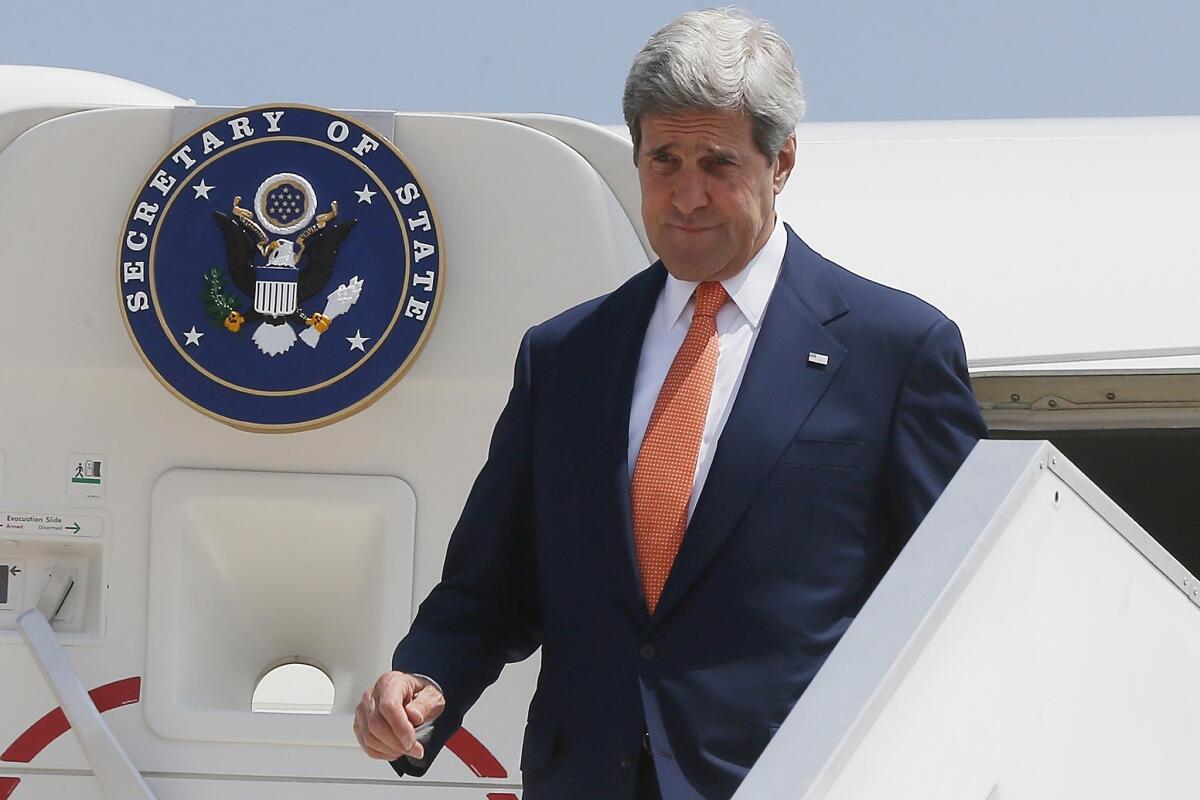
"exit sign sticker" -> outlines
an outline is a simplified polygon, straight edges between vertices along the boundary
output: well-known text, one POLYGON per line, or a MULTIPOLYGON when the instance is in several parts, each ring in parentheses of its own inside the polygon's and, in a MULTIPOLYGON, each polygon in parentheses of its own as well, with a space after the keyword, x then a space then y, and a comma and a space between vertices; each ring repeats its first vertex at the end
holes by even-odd
POLYGON ((67 485, 67 495, 71 497, 100 498, 104 496, 105 480, 108 466, 106 457, 101 454, 87 453, 71 453, 68 458, 67 469, 68 480, 67 485))

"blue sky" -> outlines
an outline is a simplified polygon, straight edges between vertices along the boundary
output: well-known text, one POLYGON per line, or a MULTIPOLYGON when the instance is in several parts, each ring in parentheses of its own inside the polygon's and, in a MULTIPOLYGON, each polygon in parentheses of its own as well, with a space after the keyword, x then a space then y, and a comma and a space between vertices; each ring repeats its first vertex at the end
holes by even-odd
MULTIPOLYGON (((0 24, 0 63, 26 63, 76 67, 117 74, 209 104, 232 105, 289 100, 346 108, 476 111, 534 111, 567 114, 603 123, 620 122, 619 90, 631 58, 652 31, 680 12, 708 4, 662 0, 590 2, 519 0, 503 4, 454 0, 347 0, 276 2, 213 0, 204 3, 103 1, 9 2, 0 24)), ((908 0, 750 0, 741 6, 773 21, 793 45, 809 97, 810 121, 895 119, 1200 114, 1200 4, 1192 0, 908 0)))

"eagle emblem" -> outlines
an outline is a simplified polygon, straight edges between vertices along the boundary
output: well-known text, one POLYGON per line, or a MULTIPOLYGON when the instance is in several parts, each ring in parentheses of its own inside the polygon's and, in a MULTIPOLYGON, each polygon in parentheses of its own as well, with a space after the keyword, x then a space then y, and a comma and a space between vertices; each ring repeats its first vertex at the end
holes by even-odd
POLYGON ((263 354, 273 357, 289 350, 298 338, 291 322, 304 325, 300 338, 314 349, 334 318, 349 308, 360 296, 364 283, 357 275, 346 285, 341 285, 324 310, 306 315, 302 305, 324 289, 332 275, 339 247, 357 221, 332 222, 338 215, 338 201, 332 201, 328 213, 316 214, 316 194, 309 182, 300 175, 284 173, 271 176, 257 189, 253 211, 240 206, 241 196, 235 196, 230 213, 212 211, 225 243, 228 275, 236 289, 249 300, 244 305, 231 294, 218 268, 205 275, 205 307, 212 320, 237 334, 244 324, 258 324, 251 338, 263 354), (284 236, 301 231, 294 241, 284 236), (280 237, 273 240, 267 231, 280 237))

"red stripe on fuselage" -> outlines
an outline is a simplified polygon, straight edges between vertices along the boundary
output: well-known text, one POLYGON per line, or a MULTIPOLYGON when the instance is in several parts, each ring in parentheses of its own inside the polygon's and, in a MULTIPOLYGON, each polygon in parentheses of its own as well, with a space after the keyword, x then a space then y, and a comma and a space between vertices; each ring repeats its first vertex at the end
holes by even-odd
MULTIPOLYGON (((61 708, 56 708, 31 725, 0 757, 0 761, 28 763, 57 738, 67 732, 70 726, 61 708)), ((508 773, 492 753, 466 729, 460 729, 447 743, 447 748, 459 758, 476 776, 483 778, 507 778, 508 773)), ((88 693, 100 713, 137 702, 140 698, 141 677, 131 677, 98 687, 88 693)), ((7 800, 20 782, 19 778, 0 777, 0 800, 7 800)), ((488 793, 488 800, 518 800, 516 795, 509 793, 488 793)))
POLYGON ((506 778, 509 774, 491 752, 477 739, 465 729, 461 729, 447 741, 447 747, 470 769, 479 777, 490 778, 506 778))
MULTIPOLYGON (((61 708, 56 708, 31 725, 0 757, 0 761, 27 763, 58 737, 66 733, 70 726, 61 708)), ((99 712, 103 712, 122 706, 139 702, 141 677, 132 677, 113 682, 93 689, 88 693, 99 712)), ((6 796, 0 794, 0 800, 6 796)))

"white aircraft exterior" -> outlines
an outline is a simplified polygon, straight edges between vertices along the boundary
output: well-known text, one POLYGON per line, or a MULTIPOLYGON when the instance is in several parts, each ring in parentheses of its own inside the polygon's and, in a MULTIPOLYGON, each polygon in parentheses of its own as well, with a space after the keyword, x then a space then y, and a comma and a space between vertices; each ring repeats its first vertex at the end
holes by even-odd
MULTIPOLYGON (((403 781, 358 751, 350 725, 357 698, 379 673, 439 574, 446 544, 510 385, 512 359, 524 329, 574 304, 610 290, 654 259, 642 226, 630 144, 621 131, 557 116, 344 112, 394 142, 415 167, 439 217, 446 279, 431 333, 403 378, 348 416, 304 430, 271 434, 211 419, 155 380, 122 322, 117 256, 133 201, 176 141, 229 111, 106 75, 49 68, 0 65, 0 397, 0 800, 50 798, 406 798, 515 800, 520 794, 519 744, 539 658, 508 667, 425 779, 403 781)), ((1200 118, 801 124, 797 166, 777 209, 815 249, 856 272, 927 298, 961 326, 983 414, 997 437, 1056 441, 985 443, 971 457, 779 733, 737 797, 873 798, 1192 797, 1200 692, 1191 676, 1200 658, 1192 478, 1198 465, 1200 228, 1194 209, 1200 178, 1200 118)), ((353 338, 333 321, 327 337, 353 338)))

